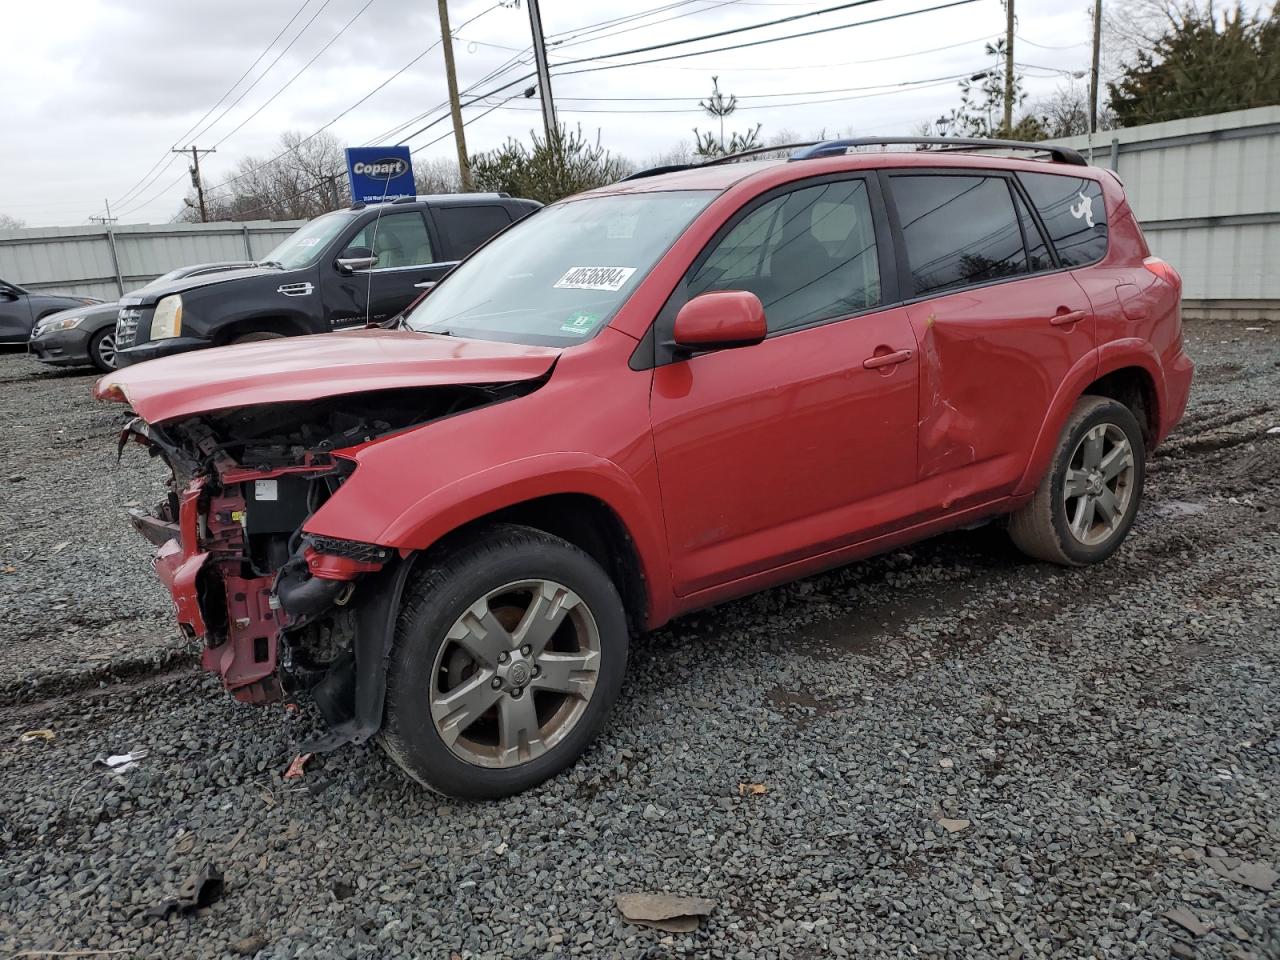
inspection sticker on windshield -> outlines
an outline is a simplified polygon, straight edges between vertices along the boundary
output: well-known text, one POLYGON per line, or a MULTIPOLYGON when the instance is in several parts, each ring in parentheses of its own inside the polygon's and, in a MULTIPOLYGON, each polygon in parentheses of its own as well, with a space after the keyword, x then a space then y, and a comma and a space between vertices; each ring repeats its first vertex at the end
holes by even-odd
POLYGON ((617 292, 637 270, 632 267, 576 266, 571 268, 554 284, 554 288, 595 290, 617 292))
POLYGON ((565 333, 581 336, 590 333, 600 321, 600 316, 586 311, 579 311, 567 319, 562 325, 560 330, 565 333))

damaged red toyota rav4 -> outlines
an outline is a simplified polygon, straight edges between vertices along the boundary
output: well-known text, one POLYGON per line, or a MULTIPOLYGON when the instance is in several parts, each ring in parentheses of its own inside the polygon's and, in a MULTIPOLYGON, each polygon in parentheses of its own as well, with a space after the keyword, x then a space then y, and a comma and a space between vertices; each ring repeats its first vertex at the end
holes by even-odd
POLYGON ((177 620, 234 697, 251 703, 313 697, 329 728, 307 751, 376 738, 408 775, 454 797, 495 797, 530 787, 571 764, 597 734, 621 688, 630 637, 687 612, 952 529, 1002 517, 1015 543, 1034 558, 1067 565, 1095 564, 1115 551, 1130 529, 1142 495, 1145 456, 1181 418, 1193 371, 1181 343, 1178 273, 1149 252, 1117 177, 1063 148, 979 141, 913 142, 914 151, 864 149, 887 141, 805 144, 786 161, 744 159, 654 171, 545 207, 474 252, 392 329, 373 329, 230 347, 141 364, 102 379, 98 396, 129 404, 136 415, 124 433, 166 461, 174 476, 167 500, 132 523, 159 547, 154 566, 173 596, 177 620))

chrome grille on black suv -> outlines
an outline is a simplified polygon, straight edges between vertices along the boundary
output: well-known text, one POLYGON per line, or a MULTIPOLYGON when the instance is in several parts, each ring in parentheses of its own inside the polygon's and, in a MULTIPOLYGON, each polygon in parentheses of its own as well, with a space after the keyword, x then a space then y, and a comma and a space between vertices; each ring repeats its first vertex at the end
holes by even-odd
POLYGON ((119 312, 117 318, 115 336, 115 344, 117 349, 128 348, 135 345, 138 325, 142 314, 141 309, 134 307, 122 307, 119 312))

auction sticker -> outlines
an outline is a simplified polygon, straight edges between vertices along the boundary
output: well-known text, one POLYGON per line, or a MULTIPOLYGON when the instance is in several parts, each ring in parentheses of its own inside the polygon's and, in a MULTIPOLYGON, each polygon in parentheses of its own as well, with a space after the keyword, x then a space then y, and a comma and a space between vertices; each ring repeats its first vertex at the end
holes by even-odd
POLYGON ((585 311, 579 311, 567 319, 562 325, 560 330, 565 333, 581 336, 588 334, 597 326, 601 319, 598 315, 585 311))
POLYGON ((575 266, 569 268, 561 278, 554 284, 554 288, 594 290, 615 292, 619 290, 635 272, 637 268, 629 267, 594 266, 575 266))

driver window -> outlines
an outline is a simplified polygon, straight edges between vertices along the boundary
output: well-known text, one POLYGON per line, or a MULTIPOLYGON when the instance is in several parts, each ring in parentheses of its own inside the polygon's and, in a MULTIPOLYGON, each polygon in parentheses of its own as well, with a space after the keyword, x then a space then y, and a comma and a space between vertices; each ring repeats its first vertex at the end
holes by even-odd
POLYGON ((746 290, 756 294, 763 303, 770 333, 862 311, 880 303, 879 267, 866 181, 854 179, 811 186, 775 197, 747 215, 718 243, 687 285, 689 297, 713 290, 746 290))
POLYGON ((347 247, 364 247, 372 250, 379 257, 375 269, 417 266, 436 262, 423 218, 419 212, 405 212, 384 215, 365 224, 348 243, 347 247))

